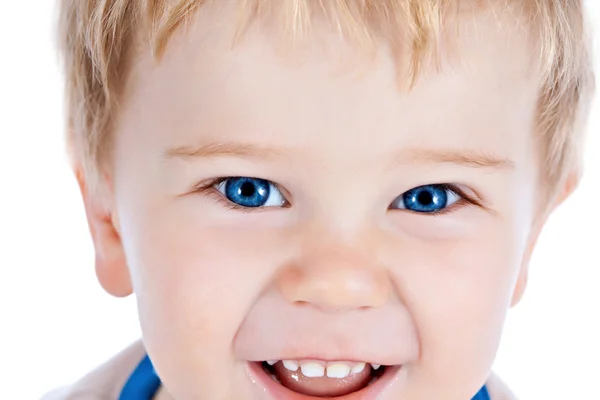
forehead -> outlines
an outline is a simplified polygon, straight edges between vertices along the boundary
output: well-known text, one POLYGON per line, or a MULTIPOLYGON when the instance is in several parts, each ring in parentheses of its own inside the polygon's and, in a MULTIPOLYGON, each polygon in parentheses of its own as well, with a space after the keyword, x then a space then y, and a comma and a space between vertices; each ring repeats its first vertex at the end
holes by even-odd
POLYGON ((435 143, 440 146, 461 147, 466 142, 485 151, 510 151, 515 141, 502 139, 509 135, 525 135, 531 132, 538 92, 535 61, 523 27, 510 9, 462 12, 455 26, 441 37, 439 65, 425 62, 417 84, 408 91, 406 83, 412 68, 409 45, 393 48, 387 40, 377 40, 372 50, 341 36, 324 21, 315 19, 309 33, 294 43, 269 20, 249 24, 236 44, 232 46, 238 24, 235 2, 210 3, 200 8, 188 25, 174 36, 159 63, 155 62, 150 51, 144 52, 135 67, 130 96, 132 108, 150 110, 145 116, 149 129, 137 130, 149 135, 162 125, 169 126, 168 135, 162 135, 165 142, 186 144, 201 135, 213 135, 226 140, 258 141, 302 148, 339 148, 352 142, 352 146, 362 143, 375 148, 374 137, 382 150, 389 147, 418 146, 435 143))

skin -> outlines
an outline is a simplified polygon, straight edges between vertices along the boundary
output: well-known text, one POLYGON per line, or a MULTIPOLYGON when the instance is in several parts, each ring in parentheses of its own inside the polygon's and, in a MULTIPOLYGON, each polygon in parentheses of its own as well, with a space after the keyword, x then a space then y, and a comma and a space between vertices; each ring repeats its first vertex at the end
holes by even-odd
POLYGON ((508 308, 518 302, 525 288, 528 261, 545 218, 537 214, 539 157, 533 135, 538 83, 527 43, 509 39, 520 32, 509 13, 471 15, 461 42, 460 63, 446 63, 440 72, 427 71, 411 91, 398 90, 396 73, 406 71, 406 59, 391 60, 382 41, 373 60, 351 43, 343 43, 326 27, 315 23, 309 42, 315 46, 284 56, 269 30, 252 25, 236 48, 230 46, 236 16, 233 8, 202 7, 188 29, 175 35, 160 63, 153 62, 149 51, 143 51, 137 59, 115 132, 114 153, 105 181, 109 196, 91 196, 80 181, 96 251, 96 270, 102 286, 116 297, 136 293, 145 346, 166 388, 158 397, 166 399, 264 399, 246 374, 247 361, 289 358, 355 359, 384 364, 404 364, 401 376, 381 399, 466 399, 475 394, 489 376, 508 308), (291 205, 246 211, 229 208, 220 193, 194 190, 202 183, 227 176, 248 176, 274 181, 291 205), (435 216, 389 207, 400 195, 416 186, 440 183, 454 183, 479 204, 457 203, 447 213, 435 216), (484 155, 490 166, 475 165, 464 156, 484 155), (181 155, 192 150, 201 154, 181 155))

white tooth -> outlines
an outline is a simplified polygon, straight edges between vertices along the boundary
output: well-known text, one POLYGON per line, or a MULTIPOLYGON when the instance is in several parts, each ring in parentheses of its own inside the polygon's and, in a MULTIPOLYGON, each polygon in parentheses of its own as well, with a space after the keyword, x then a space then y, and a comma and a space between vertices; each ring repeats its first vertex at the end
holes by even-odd
POLYGON ((344 363, 335 363, 331 364, 328 364, 326 369, 327 373, 327 377, 334 378, 346 378, 350 373, 350 369, 351 369, 349 365, 344 363))
POLYGON ((298 363, 296 361, 290 360, 283 360, 282 362, 285 368, 292 371, 297 371, 299 367, 298 363))
POLYGON ((271 366, 277 363, 279 361, 275 360, 270 360, 266 362, 271 366))
POLYGON ((366 365, 365 363, 357 363, 353 366, 352 370, 352 373, 355 374, 361 373, 364 369, 366 365))
POLYGON ((325 368, 324 366, 318 363, 314 362, 308 362, 301 365, 301 370, 304 376, 309 377, 322 377, 324 376, 325 368))
POLYGON ((378 364, 371 364, 373 369, 376 370, 380 368, 382 366, 378 364))

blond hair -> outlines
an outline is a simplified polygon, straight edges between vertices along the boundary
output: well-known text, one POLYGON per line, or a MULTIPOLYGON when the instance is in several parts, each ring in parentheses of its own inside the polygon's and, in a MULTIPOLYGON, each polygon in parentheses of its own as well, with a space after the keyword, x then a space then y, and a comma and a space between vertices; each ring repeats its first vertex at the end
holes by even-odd
MULTIPOLYGON (((131 55, 137 40, 147 40, 158 59, 172 36, 206 0, 60 0, 60 37, 66 74, 67 120, 68 142, 73 163, 90 181, 96 181, 103 169, 110 149, 112 123, 118 112, 118 104, 131 69, 131 55)), ((540 135, 543 159, 543 185, 556 188, 570 174, 581 170, 581 151, 584 127, 595 84, 589 43, 585 28, 583 0, 519 0, 516 4, 530 26, 536 39, 541 67, 540 96, 538 105, 536 133, 540 135)), ((393 44, 399 40, 400 30, 411 45, 411 72, 413 80, 421 70, 424 58, 436 51, 439 36, 450 10, 455 10, 465 1, 455 0, 277 0, 284 29, 296 34, 308 31, 316 11, 321 11, 342 34, 352 36, 359 41, 368 42, 376 35, 383 36, 393 44)), ((272 11, 273 0, 239 0, 245 22, 259 18, 272 11)), ((492 7, 498 5, 499 0, 468 0, 473 4, 492 7)))

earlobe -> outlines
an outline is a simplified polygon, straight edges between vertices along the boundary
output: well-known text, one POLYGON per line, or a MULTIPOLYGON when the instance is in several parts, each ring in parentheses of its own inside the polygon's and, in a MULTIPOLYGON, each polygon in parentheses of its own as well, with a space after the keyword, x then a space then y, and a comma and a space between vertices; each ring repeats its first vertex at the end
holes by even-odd
POLYGON ((554 207, 555 208, 561 204, 572 195, 579 185, 581 178, 581 171, 572 171, 567 177, 561 190, 555 202, 554 207))
POLYGON ((514 307, 521 301, 526 289, 528 281, 529 264, 540 234, 543 227, 547 219, 547 215, 542 215, 535 219, 535 220, 530 233, 525 253, 524 253, 520 268, 513 292, 510 307, 514 307))
POLYGON ((117 231, 110 204, 101 196, 90 193, 81 172, 77 171, 76 175, 84 202, 87 219, 95 250, 95 268, 97 277, 102 287, 109 293, 117 297, 125 297, 131 294, 133 290, 120 235, 117 231))
POLYGON ((130 276, 125 263, 121 259, 117 260, 104 259, 100 253, 96 252, 96 258, 95 265, 96 275, 103 289, 115 297, 127 297, 133 293, 130 276))
POLYGON ((515 287, 513 291, 513 294, 510 305, 511 308, 517 305, 521 300, 524 294, 528 281, 528 265, 524 263, 519 273, 515 287))
POLYGON ((529 266, 532 254, 538 239, 544 221, 540 221, 534 228, 531 233, 526 251, 523 257, 516 283, 513 292, 510 307, 514 307, 521 301, 526 289, 528 281, 529 266))

